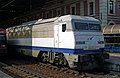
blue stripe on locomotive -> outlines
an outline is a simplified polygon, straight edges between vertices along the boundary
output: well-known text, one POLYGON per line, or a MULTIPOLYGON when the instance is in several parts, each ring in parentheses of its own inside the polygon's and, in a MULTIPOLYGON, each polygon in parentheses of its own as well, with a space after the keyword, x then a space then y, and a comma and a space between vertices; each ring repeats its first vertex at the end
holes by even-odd
POLYGON ((62 48, 57 48, 47 47, 33 46, 20 46, 16 45, 18 46, 12 45, 13 46, 9 45, 10 48, 20 48, 25 49, 38 50, 46 51, 53 52, 59 52, 63 53, 76 54, 92 54, 99 53, 103 52, 103 48, 98 49, 94 50, 90 50, 76 49, 62 48))

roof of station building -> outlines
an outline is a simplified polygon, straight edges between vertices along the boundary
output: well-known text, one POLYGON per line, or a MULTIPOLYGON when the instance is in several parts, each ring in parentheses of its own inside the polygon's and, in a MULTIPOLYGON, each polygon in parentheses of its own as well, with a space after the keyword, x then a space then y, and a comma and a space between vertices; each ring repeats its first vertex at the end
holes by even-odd
POLYGON ((102 27, 102 30, 104 34, 115 34, 120 33, 120 25, 119 24, 117 25, 107 25, 102 27))

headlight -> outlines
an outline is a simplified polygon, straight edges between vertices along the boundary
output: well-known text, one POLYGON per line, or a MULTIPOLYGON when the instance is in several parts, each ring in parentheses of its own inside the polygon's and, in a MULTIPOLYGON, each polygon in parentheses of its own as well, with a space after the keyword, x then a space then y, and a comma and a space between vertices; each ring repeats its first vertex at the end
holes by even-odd
POLYGON ((76 45, 83 44, 85 44, 85 41, 76 41, 76 45))
POLYGON ((104 44, 104 41, 98 41, 98 44, 104 44))

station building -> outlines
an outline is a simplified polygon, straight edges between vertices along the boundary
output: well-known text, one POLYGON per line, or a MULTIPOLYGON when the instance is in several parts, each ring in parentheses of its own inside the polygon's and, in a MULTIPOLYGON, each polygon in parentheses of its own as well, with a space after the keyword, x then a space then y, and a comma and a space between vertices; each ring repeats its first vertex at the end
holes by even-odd
MULTIPOLYGON (((45 18, 43 19, 50 18, 58 16, 70 14, 74 15, 89 16, 96 18, 100 20, 102 25, 104 26, 105 25, 111 25, 120 24, 120 0, 49 0, 49 1, 44 4, 44 5, 40 7, 35 7, 37 8, 33 10, 25 15, 23 15, 19 17, 17 17, 7 22, 11 24, 7 24, 9 25, 14 25, 19 24, 23 22, 28 22, 26 21, 34 20, 40 18, 45 18)), ((32 5, 31 6, 32 8, 32 5)))

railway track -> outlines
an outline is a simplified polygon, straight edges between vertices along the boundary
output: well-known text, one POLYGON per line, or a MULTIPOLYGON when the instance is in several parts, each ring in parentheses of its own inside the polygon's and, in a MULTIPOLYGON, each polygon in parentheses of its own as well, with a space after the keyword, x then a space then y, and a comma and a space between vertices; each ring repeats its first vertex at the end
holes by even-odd
POLYGON ((1 69, 5 71, 9 72, 10 76, 12 74, 13 77, 16 78, 67 78, 65 77, 72 78, 78 78, 79 74, 77 71, 75 71, 68 69, 64 69, 66 68, 62 69, 57 68, 59 67, 53 66, 49 64, 48 65, 43 63, 38 64, 26 65, 22 65, 18 66, 13 64, 12 65, 8 65, 4 63, 0 62, 1 69))
POLYGON ((22 68, 16 65, 11 65, 11 66, 3 63, 1 62, 0 61, 0 65, 2 69, 3 70, 4 70, 12 74, 15 74, 13 75, 17 78, 19 77, 20 78, 48 78, 48 77, 39 73, 34 72, 29 70, 27 70, 24 68, 22 68))
POLYGON ((37 62, 32 58, 27 58, 27 59, 23 57, 22 58, 26 60, 23 60, 18 58, 14 59, 14 58, 10 60, 8 57, 6 60, 5 59, 3 64, 1 61, 0 65, 3 71, 4 70, 12 74, 9 75, 14 74, 11 76, 15 76, 13 75, 18 76, 15 78, 19 78, 17 77, 22 78, 49 78, 47 77, 52 78, 67 78, 65 77, 71 78, 75 78, 80 74, 76 71, 69 70, 66 68, 59 68, 56 66, 54 66, 50 64, 41 63, 37 62))
POLYGON ((41 63, 39 64, 31 65, 23 66, 23 67, 28 69, 33 68, 33 69, 31 70, 36 71, 40 73, 44 73, 42 74, 46 75, 51 78, 68 78, 66 77, 71 78, 81 78, 77 76, 80 76, 79 72, 65 68, 59 68, 56 66, 55 66, 48 64, 41 63))
POLYGON ((16 58, 10 59, 6 58, 8 59, 4 60, 6 62, 2 63, 0 61, 0 67, 1 67, 0 69, 4 70, 6 73, 6 71, 9 72, 10 75, 12 75, 12 77, 17 78, 120 78, 119 72, 118 74, 116 74, 110 73, 106 74, 103 72, 96 73, 98 72, 95 71, 94 73, 90 73, 93 71, 87 72, 79 72, 68 68, 62 67, 61 68, 48 63, 42 63, 38 61, 36 61, 36 59, 25 57, 25 58, 23 57, 19 57, 21 58, 16 58))

